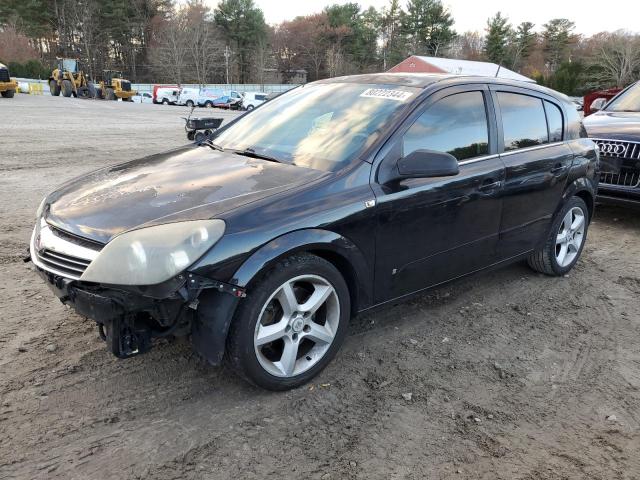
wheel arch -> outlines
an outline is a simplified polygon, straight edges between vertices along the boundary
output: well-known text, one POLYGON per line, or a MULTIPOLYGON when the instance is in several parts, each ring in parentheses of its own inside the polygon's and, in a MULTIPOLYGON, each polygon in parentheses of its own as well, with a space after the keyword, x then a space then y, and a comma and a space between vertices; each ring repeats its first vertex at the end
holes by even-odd
MULTIPOLYGON (((316 255, 330 262, 343 275, 349 291, 352 315, 371 305, 372 299, 373 278, 365 257, 358 247, 348 239, 334 232, 320 229, 306 229, 292 232, 278 237, 263 245, 247 258, 236 271, 229 283, 246 288, 250 295, 251 284, 281 260, 294 254, 307 253, 316 255)), ((224 355, 227 336, 240 299, 215 291, 204 291, 199 298, 201 301, 192 325, 192 343, 197 352, 212 365, 220 364, 224 355)))
POLYGON ((579 178, 570 183, 564 191, 562 201, 558 207, 558 211, 572 196, 577 196, 583 200, 587 205, 590 222, 593 218, 595 207, 595 192, 589 180, 585 178, 579 178))
POLYGON ((305 229, 288 233, 272 240, 257 250, 237 269, 230 282, 244 288, 250 288, 250 284, 262 274, 282 259, 295 254, 306 253, 318 256, 328 261, 341 273, 348 285, 351 299, 352 314, 371 305, 372 299, 372 279, 371 270, 362 252, 352 241, 337 233, 321 229, 305 229))

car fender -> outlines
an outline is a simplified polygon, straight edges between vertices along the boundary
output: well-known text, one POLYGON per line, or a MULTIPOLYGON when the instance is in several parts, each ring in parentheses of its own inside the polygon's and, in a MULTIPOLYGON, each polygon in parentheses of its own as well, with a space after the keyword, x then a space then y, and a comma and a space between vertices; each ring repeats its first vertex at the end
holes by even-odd
MULTIPOLYGON (((370 269, 362 253, 354 243, 337 233, 320 229, 305 229, 288 233, 272 240, 255 251, 236 271, 229 283, 244 288, 249 287, 246 294, 250 295, 250 283, 262 272, 276 264, 280 260, 299 252, 310 252, 331 261, 342 273, 350 290, 353 313, 371 305, 373 284, 370 269)), ((202 357, 212 365, 219 365, 223 359, 228 331, 240 299, 217 291, 205 290, 199 299, 199 305, 192 326, 192 342, 194 347, 202 357)))
POLYGON ((322 257, 333 263, 344 276, 352 295, 352 306, 359 311, 371 305, 373 284, 372 279, 371 269, 362 252, 351 240, 337 233, 323 229, 313 228, 294 231, 275 238, 258 249, 236 270, 230 282, 243 288, 248 287, 251 281, 260 273, 276 264, 280 260, 295 253, 304 252, 309 252, 322 257))

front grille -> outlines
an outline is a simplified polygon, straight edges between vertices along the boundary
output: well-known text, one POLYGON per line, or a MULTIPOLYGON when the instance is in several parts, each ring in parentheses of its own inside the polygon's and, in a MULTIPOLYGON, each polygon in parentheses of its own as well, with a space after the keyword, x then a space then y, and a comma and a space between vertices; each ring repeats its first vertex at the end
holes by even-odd
POLYGON ((60 238, 80 246, 94 250, 99 251, 103 248, 104 245, 98 242, 83 238, 78 236, 62 230, 52 225, 48 225, 53 234, 60 238))
POLYGON ((75 277, 80 277, 84 272, 90 263, 90 260, 83 259, 65 254, 53 251, 45 248, 37 253, 39 261, 44 265, 54 270, 71 275, 75 277))
POLYGON ((619 173, 601 172, 600 179, 600 183, 605 184, 612 185, 635 188, 640 186, 640 171, 625 171, 619 173))
POLYGON ((8 82, 10 81, 10 77, 8 69, 2 68, 4 69, 0 69, 0 82, 8 82))
POLYGON ((621 187, 635 188, 640 187, 640 143, 616 140, 602 139, 594 139, 600 151, 601 167, 600 183, 604 185, 609 185, 621 187))
POLYGON ((131 83, 127 81, 122 81, 121 84, 122 90, 125 91, 131 91, 131 83))

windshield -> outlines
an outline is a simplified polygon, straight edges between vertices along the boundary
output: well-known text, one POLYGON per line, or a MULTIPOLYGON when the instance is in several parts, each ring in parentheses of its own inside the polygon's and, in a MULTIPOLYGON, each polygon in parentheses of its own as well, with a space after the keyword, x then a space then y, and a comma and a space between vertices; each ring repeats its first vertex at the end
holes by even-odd
POLYGON ((77 66, 77 61, 74 59, 65 59, 62 61, 63 67, 63 69, 72 72, 76 72, 77 66))
POLYGON ((291 91, 269 102, 242 118, 225 130, 215 139, 215 143, 225 149, 244 151, 249 149, 253 152, 271 157, 283 162, 326 171, 335 171, 345 166, 376 141, 382 132, 404 108, 420 89, 393 85, 334 83, 330 84, 310 84, 291 91))
POLYGON ((606 107, 605 111, 622 112, 640 112, 640 82, 637 82, 611 101, 606 107))

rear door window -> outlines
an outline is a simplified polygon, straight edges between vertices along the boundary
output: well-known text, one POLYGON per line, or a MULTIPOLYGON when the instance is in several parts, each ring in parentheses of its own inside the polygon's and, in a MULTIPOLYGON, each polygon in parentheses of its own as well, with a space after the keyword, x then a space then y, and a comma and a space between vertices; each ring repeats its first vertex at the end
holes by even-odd
POLYGON ((406 156, 412 152, 421 149, 432 150, 449 153, 460 161, 488 154, 489 148, 489 137, 486 111, 483 92, 479 91, 471 91, 451 95, 440 100, 428 107, 425 111, 405 133, 403 139, 403 155, 406 156))
POLYGON ((502 119, 504 138, 504 150, 508 151, 545 144, 549 142, 546 117, 542 99, 527 95, 508 92, 498 92, 497 96, 502 119))
POLYGON ((550 102, 545 100, 544 102, 544 106, 546 113, 549 132, 549 138, 550 142, 557 142, 563 140, 563 116, 561 111, 558 106, 550 102))

